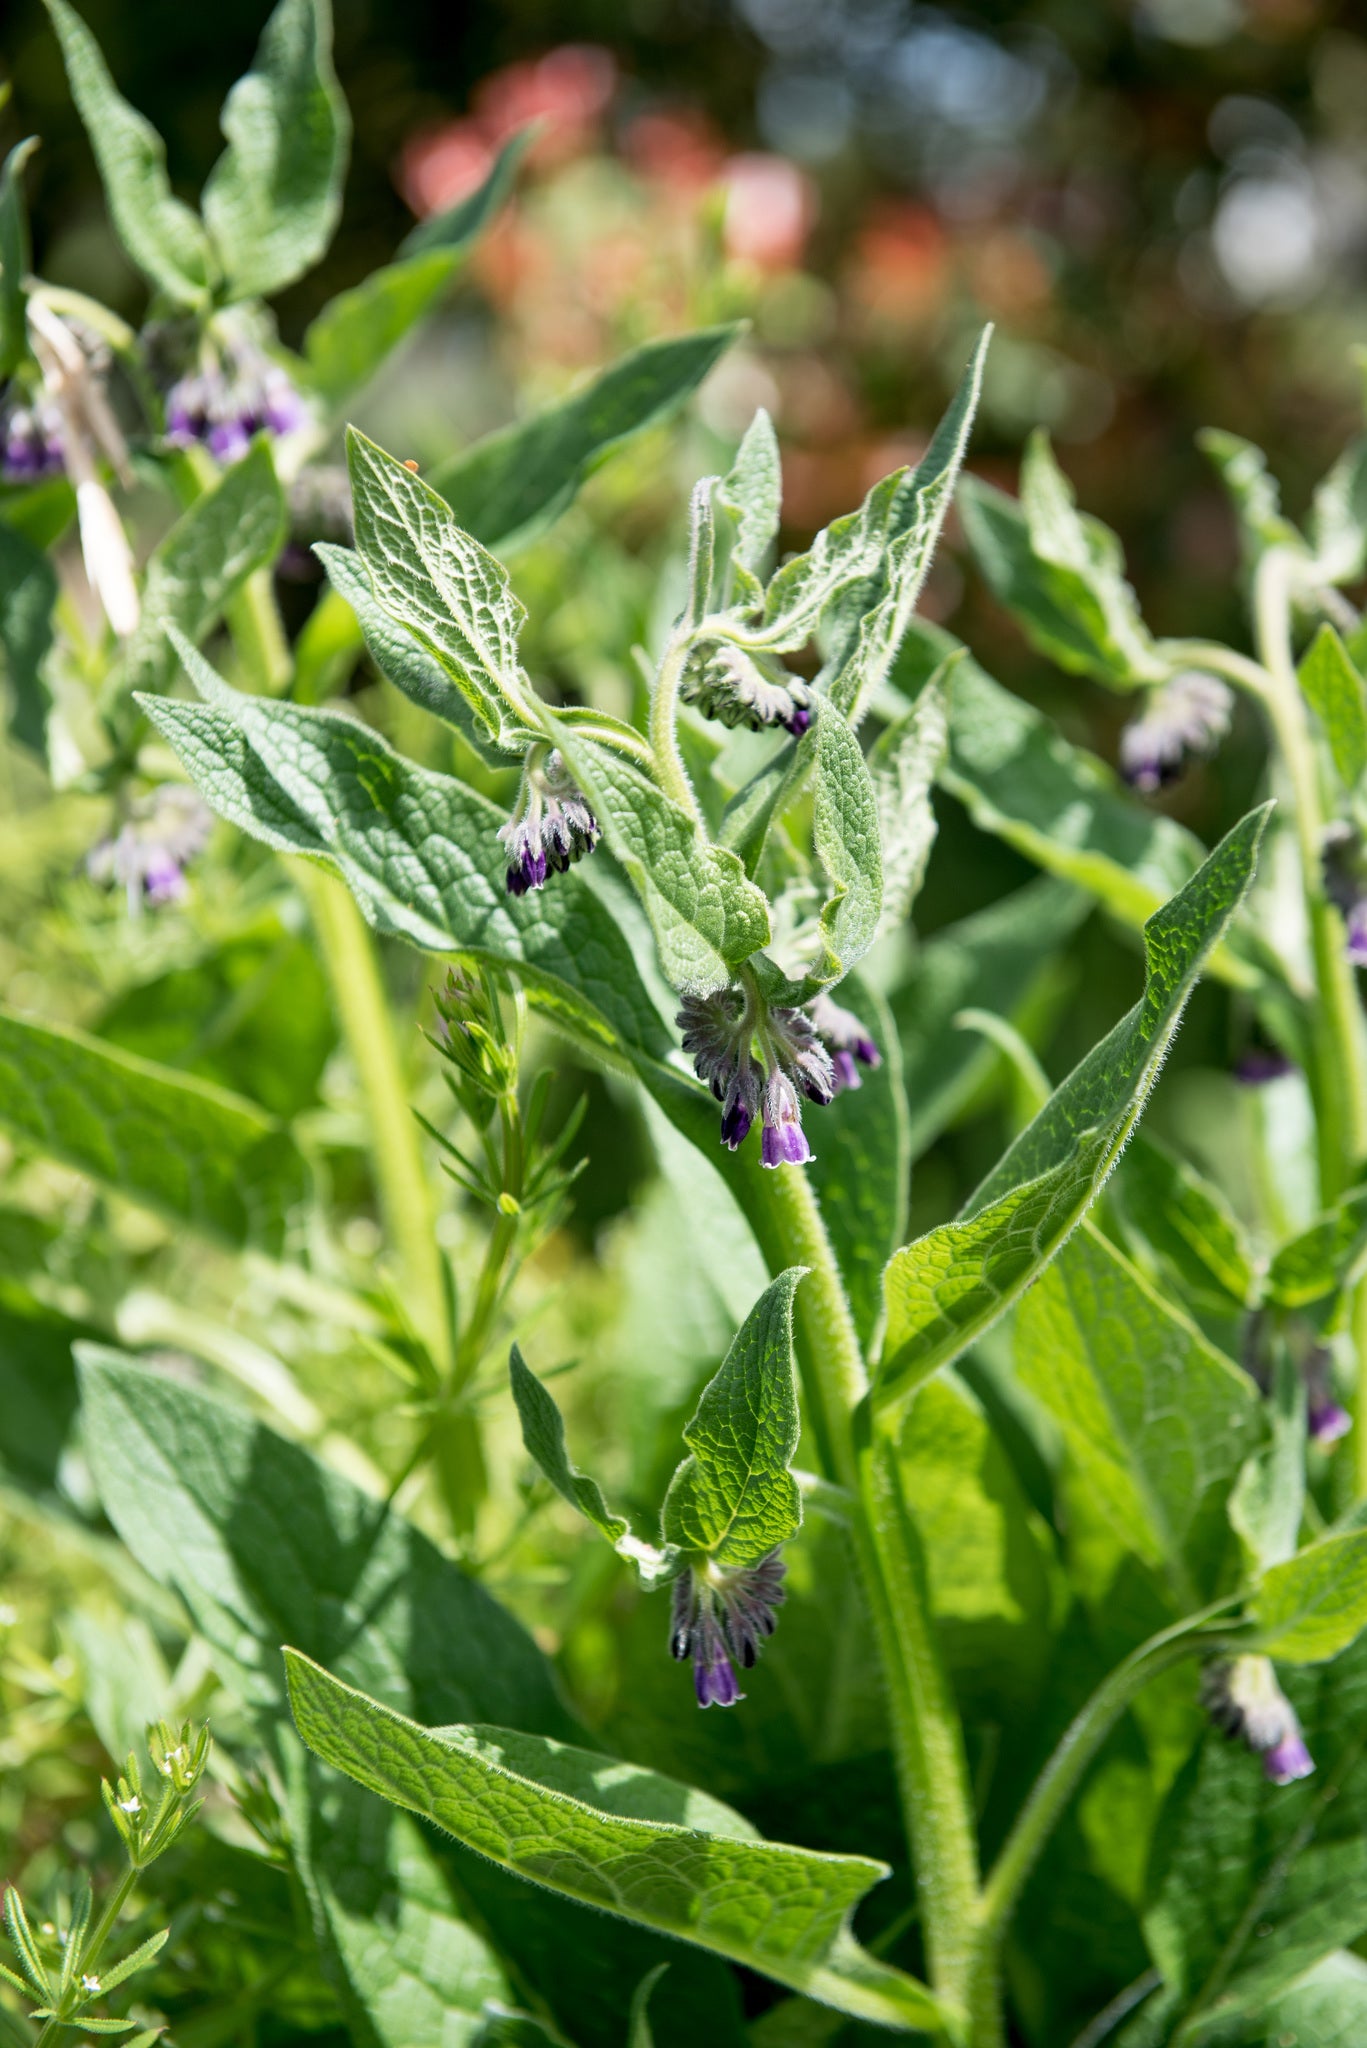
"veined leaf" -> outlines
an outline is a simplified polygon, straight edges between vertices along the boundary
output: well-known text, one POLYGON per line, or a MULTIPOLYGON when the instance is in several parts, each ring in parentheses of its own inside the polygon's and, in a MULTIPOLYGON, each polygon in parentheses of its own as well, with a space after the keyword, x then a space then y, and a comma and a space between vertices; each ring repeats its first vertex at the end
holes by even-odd
POLYGON ((770 415, 761 407, 743 437, 731 470, 719 482, 715 499, 716 532, 712 587, 719 593, 716 609, 723 610, 734 604, 755 605, 763 594, 758 574, 777 536, 781 511, 781 457, 770 415))
POLYGON ((29 228, 22 182, 23 168, 38 146, 38 138, 31 137, 19 142, 9 151, 0 170, 0 379, 8 378, 28 353, 25 281, 31 267, 29 228))
POLYGON ((1353 1641, 1367 1623, 1367 1530, 1357 1529, 1324 1538, 1267 1571, 1260 1580, 1251 1603, 1251 1615, 1258 1628, 1258 1647, 1273 1658, 1292 1663, 1316 1663, 1335 1657, 1353 1641))
POLYGON ((253 1243, 278 1253, 292 1217, 306 1198, 309 1176, 288 1129, 253 1104, 222 1090, 104 1045, 84 1034, 37 1023, 0 1011, 0 1122, 18 1139, 174 1221, 238 1245, 253 1243))
POLYGON ((1127 1237, 1137 1237, 1158 1260, 1178 1276, 1180 1284, 1197 1305, 1228 1315, 1253 1306, 1258 1292, 1252 1251, 1240 1222, 1221 1193, 1192 1168, 1143 1136, 1135 1137, 1113 1185, 1127 1237))
POLYGON ((839 993, 870 1031, 883 1059, 879 1067, 862 1071, 858 1088, 846 1088, 808 1121, 815 1154, 807 1169, 817 1194, 863 1348, 871 1345, 883 1310, 882 1275, 885 1263, 904 1239, 910 1181, 907 1092, 895 1026, 883 998, 856 974, 839 993))
POLYGON ((208 634, 227 605, 255 570, 271 563, 287 535, 287 512, 283 493, 275 474, 269 440, 263 433, 254 440, 249 452, 184 512, 154 550, 148 562, 141 617, 127 655, 126 686, 133 689, 164 691, 175 669, 176 654, 166 634, 174 626, 196 645, 208 634))
POLYGON ((979 479, 968 479, 961 494, 961 517, 974 554, 995 594, 1013 611, 1033 645, 1064 668, 1123 689, 1164 680, 1169 668, 1144 627, 1132 588, 1125 579, 1119 539, 1097 519, 1078 512, 1072 488, 1057 465, 1046 436, 1038 429, 1029 441, 1022 466, 1020 504, 979 479))
POLYGON ((800 649, 814 635, 825 614, 847 590, 882 571, 890 517, 908 472, 900 469, 873 486, 859 509, 839 518, 818 534, 809 551, 782 564, 767 588, 762 619, 753 625, 735 625, 728 630, 746 648, 780 653, 800 649))
POLYGON ((792 1343, 793 1296, 806 1268, 794 1267, 777 1276, 751 1310, 682 1434, 690 1454, 674 1473, 663 1507, 665 1540, 690 1553, 704 1553, 723 1567, 753 1566, 794 1535, 801 1524, 801 1498, 790 1468, 798 1443, 799 1423, 792 1343))
POLYGON ((554 1489, 615 1547, 629 1531, 628 1520, 610 1512, 597 1482, 571 1465, 566 1448, 563 1417, 553 1396, 526 1364, 516 1342, 510 1352, 510 1380, 525 1449, 554 1489))
POLYGON ((418 223, 400 243, 399 256, 406 259, 436 251, 463 251, 484 232, 510 194, 519 164, 537 132, 535 121, 516 131, 500 148, 484 181, 472 192, 448 208, 418 223))
POLYGON ((1367 1191, 1350 1192, 1331 1212, 1277 1251, 1269 1268, 1265 1285, 1266 1298, 1284 1308, 1301 1308, 1330 1294, 1355 1278, 1367 1251, 1367 1191))
MULTIPOLYGON (((1191 878, 1205 856, 1199 840, 1173 821, 1145 809, 1121 789, 1112 773, 1098 760, 1063 740, 1050 720, 991 679, 968 654, 956 662, 949 699, 949 747, 939 782, 966 807, 977 826, 1002 838, 1046 871, 1084 887, 1125 924, 1138 926, 1191 878)), ((893 674, 896 685, 911 698, 960 643, 941 629, 912 620, 893 674)), ((1259 969, 1224 946, 1211 962, 1211 972, 1240 987, 1254 984, 1259 969)))
POLYGON ((349 115, 332 67, 331 0, 279 0, 263 31, 252 67, 232 88, 221 114, 221 126, 228 146, 209 175, 201 198, 204 217, 233 298, 270 296, 295 280, 322 258, 339 218, 350 131, 349 115))
MULTIPOLYGON (((416 1829, 377 1827, 367 1795, 311 1766, 284 1740, 284 1675, 279 1645, 291 1639, 397 1711, 433 1722, 498 1720, 560 1740, 576 1738, 548 1664, 520 1624, 413 1526, 313 1456, 252 1417, 99 1347, 82 1347, 80 1358, 86 1443, 102 1505, 139 1565, 182 1596, 226 1686, 259 1714, 274 1719, 290 1771, 292 1838, 324 1937, 344 1975, 343 1989, 364 2039, 379 2025, 384 2048, 450 2048, 456 2020, 439 2016, 459 1963, 476 1986, 502 1974, 488 1943, 530 1984, 571 2039, 596 2030, 621 2039, 633 1985, 663 1954, 659 1941, 535 1892, 416 1829), (477 1928, 462 1924, 460 1900, 472 1901, 477 1928)), ((707 2015, 727 2048, 741 2048, 727 1973, 699 1957, 689 1983, 678 1985, 666 2039, 681 2048, 707 2015)))
POLYGON ((10 692, 9 729, 15 739, 45 758, 49 698, 41 671, 52 642, 52 615, 58 592, 57 576, 45 554, 11 526, 0 521, 0 645, 10 692))
POLYGON ((813 739, 814 781, 813 844, 833 890, 820 915, 822 956, 803 984, 812 991, 839 980, 865 955, 877 935, 883 903, 883 878, 878 800, 869 770, 853 731, 829 699, 819 707, 813 739))
POLYGON ((461 263, 458 250, 434 249, 373 271, 363 282, 329 300, 304 332, 303 351, 313 389, 333 411, 368 384, 397 345, 424 319, 440 300, 461 263))
POLYGON ((172 194, 166 171, 164 142, 150 123, 118 94, 93 35, 67 0, 45 0, 61 46, 72 95, 96 157, 112 221, 126 252, 155 288, 180 305, 201 310, 206 305, 215 273, 210 245, 199 217, 172 194))
POLYGON ((944 764, 948 742, 947 703, 948 676, 929 680, 908 712, 884 729, 871 751, 868 764, 873 783, 878 816, 883 875, 883 900, 878 926, 878 936, 904 925, 921 886, 937 829, 930 791, 944 764))
POLYGON ((1252 812, 1223 839, 1190 883, 1145 925, 1146 985, 1140 1001, 1070 1075, 975 1192, 961 1219, 938 1228, 895 1255, 886 1272, 887 1329, 877 1396, 884 1401, 906 1393, 941 1365, 953 1359, 1029 1285, 1070 1234, 1107 1176, 1144 1105, 1200 969, 1247 892, 1268 810, 1252 812))
POLYGON ((555 886, 520 899, 506 894, 505 855, 495 835, 503 817, 496 807, 457 780, 409 765, 377 735, 351 718, 243 696, 229 689, 192 650, 181 657, 209 705, 146 698, 142 707, 175 748, 207 801, 222 815, 278 851, 321 856, 335 864, 372 926, 434 952, 460 951, 515 967, 538 1006, 606 1051, 617 1044, 648 1059, 661 1057, 673 1043, 616 921, 577 872, 555 877, 555 886))
POLYGON ((1264 1435, 1262 1404, 1253 1381, 1205 1340, 1193 1323, 1167 1304, 1108 1241, 1085 1224, 1025 1297, 1016 1318, 1016 1367, 1024 1383, 1057 1420, 1095 1500, 1120 1536, 1147 1564, 1168 1573, 1179 1598, 1189 1607, 1211 1592, 1228 1540, 1223 1509, 1239 1468, 1264 1435))
POLYGON ((404 465, 351 428, 346 436, 354 506, 356 547, 371 579, 375 597, 401 630, 409 632, 462 690, 477 716, 496 737, 504 723, 508 689, 514 693, 513 716, 519 717, 516 699, 529 688, 518 658, 518 640, 526 615, 500 563, 457 523, 444 499, 404 465))
POLYGON ((1367 686, 1333 627, 1325 623, 1299 664, 1300 685, 1322 727, 1341 781, 1349 793, 1354 792, 1367 769, 1367 686))
POLYGON ((755 1840, 734 1828, 723 1834, 699 1819, 683 1825, 658 1817, 683 1790, 642 1770, 622 1778, 623 1767, 593 1754, 492 1727, 423 1728, 343 1684, 304 1656, 286 1652, 295 1724, 314 1753, 403 1808, 421 1813, 491 1860, 538 1884, 743 1963, 844 2011, 904 2027, 933 2026, 939 2011, 926 1988, 861 1951, 847 1928, 853 1907, 886 1866, 858 1857, 830 1856, 755 1840))
POLYGON ((707 843, 692 818, 661 791, 641 770, 547 711, 547 726, 612 848, 644 903, 655 933, 664 973, 678 987, 700 991, 727 985, 735 968, 768 943, 770 932, 768 904, 733 852, 707 843))
POLYGON ((729 324, 647 344, 618 361, 565 401, 485 438, 432 473, 431 485, 446 499, 460 525, 488 545, 509 548, 524 544, 559 515, 585 480, 626 439, 669 418, 693 392, 741 330, 729 324))

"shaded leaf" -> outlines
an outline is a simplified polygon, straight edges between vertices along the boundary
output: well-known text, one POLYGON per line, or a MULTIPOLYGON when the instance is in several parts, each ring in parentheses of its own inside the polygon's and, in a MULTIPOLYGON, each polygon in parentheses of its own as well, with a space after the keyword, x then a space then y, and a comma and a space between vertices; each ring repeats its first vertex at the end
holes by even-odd
POLYGON ((1301 661, 1298 672, 1301 687, 1324 732, 1340 779, 1351 794, 1367 771, 1367 686, 1333 627, 1324 623, 1301 661))
POLYGON ((38 139, 32 136, 19 142, 9 151, 0 170, 0 380, 7 379, 28 353, 25 280, 32 266, 26 204, 21 180, 25 165, 38 146, 38 139))
POLYGON ((1367 1249, 1367 1190, 1348 1193, 1334 1209, 1289 1243, 1281 1247, 1273 1258, 1265 1280, 1265 1298, 1283 1308, 1303 1308, 1344 1286, 1356 1276, 1367 1249))
POLYGON ((1259 1291, 1252 1248, 1241 1224, 1221 1192, 1191 1167, 1145 1136, 1137 1135, 1129 1146, 1112 1190, 1129 1239, 1137 1238, 1160 1265, 1176 1276, 1183 1291, 1196 1305, 1227 1315, 1255 1306, 1259 1291))
POLYGON ((511 192, 518 167, 537 132, 536 123, 530 123, 515 132, 501 146, 484 181, 456 203, 417 224, 400 243, 399 254, 404 259, 436 251, 463 251, 486 230, 511 192))
POLYGON ((878 925, 878 937, 906 923, 921 885, 938 826, 930 796, 932 787, 943 766, 948 743, 946 679, 930 679, 909 711, 883 730, 870 753, 868 765, 873 784, 878 817, 883 877, 883 899, 878 925))
POLYGON ((9 728, 13 738, 45 759, 49 695, 41 672, 53 639, 52 614, 59 590, 56 574, 44 553, 10 525, 0 521, 0 642, 10 693, 9 728))
POLYGON ((817 1195, 863 1348, 872 1344, 883 1309, 882 1276, 885 1263, 904 1239, 910 1179, 907 1096, 897 1035, 885 1003, 858 975, 840 993, 869 1028, 883 1056, 880 1067, 861 1070, 859 1088, 843 1090, 808 1123, 815 1155, 806 1169, 817 1195))
POLYGON ((570 1464, 566 1447, 563 1417, 553 1396, 526 1364, 516 1342, 510 1352, 510 1380, 525 1449, 551 1485, 614 1546, 630 1531, 627 1520, 610 1512, 598 1483, 570 1464))

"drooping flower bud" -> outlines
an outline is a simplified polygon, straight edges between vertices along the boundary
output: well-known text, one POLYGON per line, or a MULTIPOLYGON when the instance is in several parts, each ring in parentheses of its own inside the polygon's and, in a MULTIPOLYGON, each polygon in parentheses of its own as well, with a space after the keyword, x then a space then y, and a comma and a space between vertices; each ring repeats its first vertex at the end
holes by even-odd
POLYGON ((785 1007, 769 1008, 758 995, 731 989, 700 997, 684 997, 676 1020, 695 1070, 723 1106, 721 1141, 734 1151, 748 1134, 758 1112, 763 1124, 761 1158, 764 1167, 806 1164, 813 1156, 802 1128, 799 1092, 819 1104, 829 1103, 836 1088, 831 1061, 809 1017, 801 1010, 785 1007))
POLYGON ((778 1608, 786 1598, 783 1581, 787 1569, 776 1549, 756 1565, 728 1570, 711 1562, 687 1568, 673 1584, 670 1651, 677 1660, 693 1657, 695 1693, 700 1707, 733 1705, 743 1699, 731 1660, 749 1670, 755 1666, 763 1641, 775 1632, 778 1608))
POLYGON ((61 415, 56 406, 39 393, 25 394, 12 384, 0 406, 0 475, 6 483, 29 484, 63 473, 65 463, 61 415))
POLYGON ((1330 825, 1324 833, 1321 846, 1323 881, 1326 894, 1343 915, 1347 928, 1347 955, 1355 965, 1367 965, 1367 844, 1355 826, 1343 821, 1330 825))
POLYGON ((1202 1677, 1201 1701, 1214 1722, 1228 1736, 1242 1740, 1261 1759, 1266 1777, 1275 1785, 1284 1786, 1310 1775, 1315 1768, 1295 1712, 1283 1693, 1269 1658, 1251 1653, 1209 1664, 1202 1677))
POLYGON ((505 882, 508 892, 518 897, 543 886, 549 872, 563 872, 597 846, 600 830, 585 797, 571 777, 558 750, 534 749, 527 759, 515 815, 497 832, 509 855, 505 882))
POLYGON ((742 727, 757 731, 777 726, 798 737, 809 728, 812 716, 812 693, 805 683, 776 664, 754 656, 730 642, 717 642, 694 648, 686 665, 679 692, 684 701, 694 704, 702 714, 731 728, 742 727))
POLYGON ((1190 757, 1211 755, 1229 730, 1233 709, 1233 693, 1223 681, 1200 670, 1182 671, 1148 693, 1141 714, 1123 730, 1120 743, 1120 768, 1126 780, 1143 793, 1151 793, 1178 777, 1190 757))
POLYGON ((859 1018, 824 993, 808 1005, 808 1013, 817 1036, 829 1054, 834 1076, 834 1092, 860 1088, 859 1063, 874 1069, 881 1065, 881 1056, 875 1043, 859 1018))
POLYGON ((135 801, 118 832, 98 843, 88 854, 85 865, 89 878, 100 885, 121 887, 126 893, 130 911, 136 913, 144 903, 156 908, 178 901, 185 895, 185 868, 205 848, 212 826, 212 816, 195 791, 183 785, 168 784, 135 801))

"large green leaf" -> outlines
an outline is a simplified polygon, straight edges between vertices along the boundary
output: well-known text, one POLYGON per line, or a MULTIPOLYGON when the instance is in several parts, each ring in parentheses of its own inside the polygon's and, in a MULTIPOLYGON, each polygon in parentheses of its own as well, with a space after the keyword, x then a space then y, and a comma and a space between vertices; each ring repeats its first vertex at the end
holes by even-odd
POLYGON ((1277 1659, 1297 1663, 1316 1663, 1336 1656, 1352 1642, 1367 1623, 1367 1530, 1358 1529, 1326 1537, 1265 1572, 1256 1589, 1250 1611, 1259 1631, 1259 1647, 1277 1659))
POLYGON ((489 226, 510 192, 520 163, 536 134, 536 123, 531 123, 517 131, 501 146, 484 181, 464 198, 415 226, 400 244, 399 255, 405 259, 437 250, 463 250, 489 226))
POLYGON ((961 494, 961 517, 976 559, 997 596, 1013 611, 1033 644, 1061 666, 1121 688, 1163 680, 1170 670, 1142 623, 1133 591, 1124 576, 1120 542, 1098 519, 1078 513, 1072 489, 1054 459, 1046 436, 1039 430, 1030 439, 1023 462, 1019 503, 979 479, 968 479, 961 494))
MULTIPOLYGON (((390 1707, 432 1722, 496 1720, 558 1739, 575 1737, 549 1667, 522 1626, 410 1524, 312 1456, 252 1418, 106 1350, 81 1349, 84 1438, 102 1505, 133 1555, 152 1577, 182 1595, 226 1685, 255 1709, 277 1741, 283 1738, 284 1682, 280 1645, 291 1640, 390 1707)), ((635 1983, 664 1954, 659 1941, 540 1895, 466 1851, 451 1850, 416 1830, 384 1828, 367 1796, 310 1766, 288 1744, 293 1835, 325 1944, 332 1951, 353 2025, 372 2048, 447 2048, 466 2039, 463 2019, 443 2034, 437 2016, 459 1970, 476 1982, 496 1970, 474 1928, 539 1996, 566 2033, 589 2048, 619 2048, 635 1983)), ((727 2048, 740 2048, 734 1998, 724 1970, 699 1960, 658 2032, 682 2048, 707 2015, 727 2048)))
POLYGON ((874 785, 857 739, 831 701, 819 707, 813 742, 813 836, 816 852, 833 890, 819 916, 823 955, 803 985, 811 991, 840 979, 865 955, 877 933, 884 902, 879 807, 874 785))
POLYGON ((879 1068, 862 1070, 859 1088, 842 1090, 829 1105, 808 1115, 807 1130, 815 1152, 808 1169, 845 1286, 862 1346, 872 1344, 882 1312, 882 1273, 888 1259, 904 1239, 910 1182, 907 1099, 900 1050, 893 1021, 882 999, 856 976, 838 992, 870 1031, 883 1059, 879 1068))
POLYGON ((207 304, 215 267, 209 242, 198 216, 172 194, 166 171, 164 144, 154 127, 118 94, 95 40, 68 0, 46 0, 61 46, 72 95, 95 154, 114 226, 128 255, 158 291, 180 305, 200 309, 207 304))
POLYGON ((503 814, 461 782, 412 766, 357 720, 232 693, 191 650, 186 669, 212 704, 143 699, 148 715, 175 747, 205 797, 219 813, 277 850, 324 857, 336 865, 373 927, 435 952, 461 951, 515 967, 541 1008, 608 1050, 616 1044, 654 1059, 673 1043, 615 919, 578 872, 557 877, 543 890, 519 899, 505 892, 505 853, 495 836, 503 814))
POLYGON ((0 379, 8 378, 28 352, 25 281, 31 268, 31 258, 27 212, 21 180, 24 167, 39 144, 36 136, 20 141, 9 151, 0 170, 0 379))
POLYGON ((9 728, 14 738, 45 758, 49 698, 41 671, 52 641, 52 615, 58 592, 57 576, 45 554, 11 526, 0 521, 0 642, 10 693, 9 728))
POLYGON ((331 65, 332 22, 330 0, 279 0, 263 31, 252 68, 233 86, 221 114, 221 126, 228 145, 207 179, 202 198, 204 219, 219 256, 231 295, 238 298, 269 296, 294 281, 320 259, 331 240, 340 212, 350 128, 349 114, 331 65))
POLYGON ((741 330, 729 324, 647 344, 618 361, 567 400, 489 436, 432 472, 431 484, 450 504, 460 525, 488 545, 509 548, 524 543, 558 516, 588 476, 627 438, 668 418, 692 393, 741 330))
POLYGON ((37 1023, 0 1011, 0 1121, 14 1137, 170 1219, 238 1245, 254 1243, 277 1253, 307 1193, 306 1167, 290 1134, 278 1121, 242 1098, 101 1044, 81 1033, 37 1023))
POLYGON ((953 1122, 997 1060, 998 1052, 979 1035, 956 1027, 958 1013, 974 1007, 1012 1020, 1029 1000, 1091 905, 1083 891, 1049 878, 1040 878, 971 916, 936 933, 913 954, 908 970, 891 988, 888 999, 901 1044, 909 1122, 909 1149, 913 1160, 922 1155, 942 1129, 953 1122))
POLYGON ((312 387, 329 408, 335 410, 367 384, 402 339, 431 311, 441 298, 460 263, 458 251, 438 249, 376 269, 358 285, 334 297, 321 310, 304 334, 303 349, 312 387))
POLYGON ((1193 2041, 1229 2039, 1224 2029, 1241 2019, 1262 2020, 1270 2004, 1327 1954, 1358 1939, 1367 1927, 1367 1763, 1363 1734, 1367 1705, 1367 1660, 1361 1647, 1321 1669, 1284 1673, 1285 1688, 1300 1718, 1317 1768, 1313 1777, 1289 1787, 1272 1786, 1248 1751, 1210 1731, 1174 1786, 1158 1828, 1150 1865, 1144 1930, 1169 1990, 1154 2032, 1136 2032, 1136 2041, 1169 2042, 1180 2018, 1193 2041))
POLYGON ((268 437, 260 435, 247 453, 181 515, 148 559, 141 619, 129 647, 126 674, 128 688, 162 691, 175 670, 176 657, 166 631, 175 626, 197 645, 217 622, 223 610, 256 570, 272 563, 286 536, 288 521, 284 496, 275 474, 268 437))
POLYGON ((1224 1506, 1242 1462, 1259 1444, 1265 1431, 1261 1400, 1252 1380, 1206 1341, 1194 1324, 1167 1303, 1109 1241, 1085 1224, 1025 1297, 1016 1317, 1015 1354, 1019 1377, 1057 1421, 1094 1501, 1120 1536, 1147 1564, 1167 1573, 1179 1598, 1189 1607, 1210 1591, 1229 1543, 1224 1506))
POLYGON ((792 1267, 772 1281, 746 1319, 682 1434, 690 1454, 676 1470, 663 1506, 665 1540, 688 1552, 705 1553, 723 1567, 753 1566, 794 1535, 801 1524, 801 1499, 790 1469, 797 1448, 799 1423, 792 1345, 793 1296, 805 1269, 792 1267))
POLYGON ((1224 838, 1190 882, 1145 924, 1146 984, 1139 1002, 1073 1071, 974 1194, 961 1218, 930 1233, 895 1255, 884 1276, 888 1318, 878 1398, 895 1398, 957 1355, 1029 1285, 1070 1234, 1110 1171, 1153 1085, 1194 982, 1249 886, 1269 807, 1250 814, 1224 838))
POLYGON ((745 1823, 670 1781, 585 1751, 487 1725, 427 1729, 358 1692, 297 1652, 287 1652, 291 1699, 299 1733, 317 1754, 401 1807, 432 1819, 479 1853, 539 1885, 731 1958, 842 2010, 899 2027, 933 2026, 938 2009, 926 1988, 860 1950, 847 1926, 855 1904, 887 1868, 866 1858, 826 1855, 754 1839, 745 1823))
POLYGON ((938 827, 930 791, 944 764, 948 742, 946 683, 932 681, 924 687, 911 709, 884 729, 871 751, 868 764, 876 800, 883 875, 882 905, 878 925, 878 936, 904 925, 922 883, 938 827))

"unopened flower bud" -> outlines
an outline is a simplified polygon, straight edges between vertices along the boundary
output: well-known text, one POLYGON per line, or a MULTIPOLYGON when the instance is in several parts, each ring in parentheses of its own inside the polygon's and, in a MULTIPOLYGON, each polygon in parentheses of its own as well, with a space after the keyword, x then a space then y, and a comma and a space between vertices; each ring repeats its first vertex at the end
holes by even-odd
POLYGON ((806 684, 774 663, 767 663, 729 642, 719 642, 694 649, 685 668, 680 693, 684 701, 694 704, 702 714, 731 728, 743 726, 753 731, 778 726, 799 737, 812 723, 812 693, 806 684))
POLYGON ((1234 699, 1228 685, 1201 670, 1182 671, 1148 693, 1141 714, 1125 728, 1120 741, 1120 766, 1125 779, 1142 792, 1150 793, 1179 776, 1190 757, 1212 754, 1230 728, 1234 699))
POLYGON ((1265 1776, 1274 1784, 1285 1785, 1310 1775, 1315 1768, 1297 1717, 1278 1682, 1271 1660, 1251 1653, 1208 1665, 1202 1679, 1202 1702, 1215 1724, 1229 1737, 1241 1739, 1262 1761, 1265 1776))
POLYGON ((527 761, 515 814, 497 832, 507 852, 506 890, 517 897, 543 886, 550 872, 562 873, 596 847, 600 834, 596 818, 557 750, 543 755, 536 749, 527 761))
POLYGON ((817 997, 808 1007, 808 1014, 817 1036, 828 1053, 833 1070, 834 1092, 861 1087, 859 1064, 876 1069, 882 1062, 877 1046, 865 1027, 855 1014, 824 994, 817 997))

